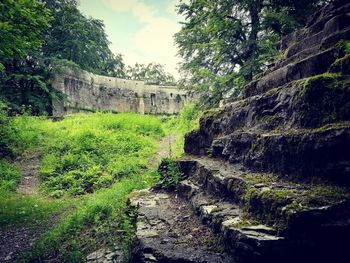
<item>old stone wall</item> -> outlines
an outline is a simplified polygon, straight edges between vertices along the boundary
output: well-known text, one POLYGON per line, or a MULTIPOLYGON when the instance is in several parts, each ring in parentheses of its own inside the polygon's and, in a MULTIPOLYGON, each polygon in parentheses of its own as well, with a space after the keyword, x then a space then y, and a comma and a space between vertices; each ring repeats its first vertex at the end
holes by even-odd
POLYGON ((99 110, 117 112, 135 112, 143 114, 177 114, 187 101, 191 99, 185 91, 179 89, 175 86, 166 86, 150 85, 142 81, 136 81, 110 77, 97 75, 81 70, 75 70, 67 69, 63 73, 57 74, 53 77, 52 82, 53 87, 64 94, 65 99, 53 102, 53 116, 60 117, 66 114, 85 111, 94 111, 99 110))

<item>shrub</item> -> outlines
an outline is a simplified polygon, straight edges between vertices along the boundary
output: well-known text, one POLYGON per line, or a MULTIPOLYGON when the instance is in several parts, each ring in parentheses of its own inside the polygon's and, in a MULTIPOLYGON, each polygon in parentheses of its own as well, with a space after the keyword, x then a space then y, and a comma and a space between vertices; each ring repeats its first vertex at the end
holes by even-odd
POLYGON ((168 190, 172 190, 175 189, 182 177, 182 174, 178 165, 177 162, 169 158, 166 158, 162 159, 160 166, 159 164, 158 172, 160 176, 160 186, 164 189, 168 190))

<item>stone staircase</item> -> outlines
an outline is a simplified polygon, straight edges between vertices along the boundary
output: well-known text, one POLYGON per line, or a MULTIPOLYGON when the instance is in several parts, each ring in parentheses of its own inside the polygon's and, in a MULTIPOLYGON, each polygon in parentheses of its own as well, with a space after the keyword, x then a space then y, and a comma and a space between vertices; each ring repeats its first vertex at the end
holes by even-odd
POLYGON ((135 193, 130 200, 132 205, 138 209, 136 234, 138 242, 134 254, 134 262, 324 262, 347 262, 347 252, 350 240, 350 55, 345 53, 344 42, 350 39, 350 4, 346 1, 338 0, 327 6, 314 15, 306 27, 284 38, 280 45, 284 57, 246 86, 242 100, 229 102, 222 108, 208 111, 201 117, 199 130, 189 133, 185 139, 185 150, 187 157, 177 161, 182 177, 176 191, 150 190, 135 193))

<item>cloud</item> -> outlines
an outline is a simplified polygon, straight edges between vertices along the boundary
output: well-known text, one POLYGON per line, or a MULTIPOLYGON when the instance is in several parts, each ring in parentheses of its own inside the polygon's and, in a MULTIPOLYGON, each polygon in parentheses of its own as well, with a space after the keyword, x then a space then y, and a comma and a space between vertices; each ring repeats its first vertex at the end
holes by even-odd
POLYGON ((157 12, 156 8, 155 8, 152 6, 147 5, 142 2, 136 2, 136 3, 132 8, 133 15, 137 18, 142 22, 146 22, 146 23, 151 21, 154 19, 155 15, 157 12))
POLYGON ((118 12, 124 12, 129 10, 136 4, 136 0, 103 0, 103 2, 109 6, 114 10, 118 12))
POLYGON ((177 69, 176 69, 180 59, 176 57, 177 49, 174 43, 173 35, 180 30, 180 26, 177 22, 175 15, 175 5, 178 1, 170 1, 167 10, 170 13, 171 8, 173 16, 164 16, 164 10, 157 10, 153 5, 148 5, 142 0, 115 1, 109 0, 103 0, 107 3, 115 10, 119 12, 124 12, 129 11, 137 19, 142 22, 142 26, 133 35, 130 40, 130 45, 127 50, 119 49, 115 46, 112 47, 114 51, 118 50, 123 54, 126 64, 132 65, 137 62, 146 64, 152 62, 156 62, 165 65, 165 69, 177 78, 179 77, 177 69))
POLYGON ((180 27, 177 23, 167 18, 158 17, 154 18, 137 32, 131 40, 132 47, 139 52, 146 54, 150 57, 162 64, 166 64, 166 68, 171 71, 171 73, 177 75, 176 66, 178 62, 178 58, 176 57, 177 51, 173 38, 174 34, 179 31, 180 27))

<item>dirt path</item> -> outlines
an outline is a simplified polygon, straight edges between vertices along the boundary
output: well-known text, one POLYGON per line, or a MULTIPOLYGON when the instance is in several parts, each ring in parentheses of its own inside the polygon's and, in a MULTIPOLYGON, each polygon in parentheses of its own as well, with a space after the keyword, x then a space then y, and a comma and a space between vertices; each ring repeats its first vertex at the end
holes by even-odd
POLYGON ((159 144, 159 149, 157 153, 152 157, 151 162, 151 168, 156 168, 159 164, 162 158, 171 157, 172 157, 173 153, 174 145, 176 140, 176 136, 170 134, 162 139, 159 144))
POLYGON ((0 229, 0 262, 8 263, 12 262, 16 262, 21 254, 26 251, 30 251, 36 241, 46 232, 55 226, 60 220, 64 216, 56 214, 44 222, 36 223, 32 223, 24 225, 12 226, 4 229, 0 229))
MULTIPOLYGON (((0 230, 0 262, 15 262, 16 258, 23 252, 30 249, 34 243, 47 229, 58 221, 58 217, 55 216, 43 224, 31 223, 23 225, 18 225, 10 226, 0 230)), ((39 154, 34 154, 27 157, 19 157, 14 161, 19 167, 22 173, 21 181, 18 186, 16 192, 23 195, 36 195, 39 191, 39 182, 38 173, 41 160, 39 154)))
POLYGON ((39 179, 38 174, 40 166, 41 160, 39 155, 38 154, 34 154, 27 157, 21 157, 17 158, 16 162, 19 167, 20 167, 22 174, 21 182, 20 183, 17 188, 17 193, 21 194, 30 195, 36 194, 38 193, 39 185, 39 179))
POLYGON ((176 136, 171 134, 162 139, 159 145, 159 150, 157 154, 157 156, 159 159, 168 157, 171 158, 173 154, 174 145, 176 140, 176 136))

